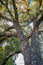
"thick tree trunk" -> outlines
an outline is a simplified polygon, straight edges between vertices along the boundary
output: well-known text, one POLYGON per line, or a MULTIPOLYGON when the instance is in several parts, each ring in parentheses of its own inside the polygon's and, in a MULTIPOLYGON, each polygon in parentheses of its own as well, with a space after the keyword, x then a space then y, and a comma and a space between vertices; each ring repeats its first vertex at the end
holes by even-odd
POLYGON ((18 32, 20 33, 17 33, 17 34, 20 44, 21 48, 20 46, 23 56, 24 54, 24 57, 25 65, 43 65, 41 56, 40 47, 40 41, 39 36, 38 29, 35 29, 33 32, 31 40, 32 44, 31 42, 31 46, 29 46, 28 42, 26 41, 28 41, 24 35, 23 34, 20 28, 20 26, 18 32))
POLYGON ((20 48, 22 53, 24 57, 25 65, 30 65, 30 46, 29 46, 27 38, 25 37, 20 26, 18 22, 16 20, 16 23, 14 23, 15 29, 17 30, 17 34, 18 40, 20 44, 20 48))
POLYGON ((40 44, 39 37, 38 30, 39 29, 35 28, 32 34, 31 43, 32 41, 31 46, 29 46, 28 41, 24 35, 20 26, 18 22, 16 20, 16 23, 14 23, 15 28, 17 31, 17 35, 20 45, 20 46, 22 53, 24 56, 25 65, 43 65, 42 62, 42 60, 40 50, 40 44))
POLYGON ((31 65, 43 65, 41 56, 40 47, 40 42, 39 38, 38 29, 36 29, 38 28, 34 29, 31 40, 32 44, 31 45, 32 48, 31 53, 32 54, 31 57, 31 65))

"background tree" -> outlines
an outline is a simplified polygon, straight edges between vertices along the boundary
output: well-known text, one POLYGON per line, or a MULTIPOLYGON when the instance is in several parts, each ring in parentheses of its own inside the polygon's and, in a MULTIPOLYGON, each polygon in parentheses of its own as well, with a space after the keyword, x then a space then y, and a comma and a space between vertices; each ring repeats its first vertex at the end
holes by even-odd
MULTIPOLYGON (((39 36, 41 33, 42 31, 43 33, 43 27, 42 29, 43 26, 43 0, 30 0, 32 1, 28 0, 0 0, 0 48, 1 46, 0 50, 1 48, 3 50, 2 54, 4 51, 4 54, 2 55, 6 55, 2 57, 5 57, 5 59, 6 60, 2 61, 2 65, 5 65, 10 57, 15 54, 18 53, 16 54, 21 53, 22 53, 24 57, 25 65, 43 65, 42 60, 40 49, 40 43, 39 36), (30 27, 32 26, 28 24, 32 23, 33 25, 33 27, 30 27), (42 21, 42 24, 39 23, 41 23, 42 21)), ((12 61, 12 58, 11 59, 12 61)))

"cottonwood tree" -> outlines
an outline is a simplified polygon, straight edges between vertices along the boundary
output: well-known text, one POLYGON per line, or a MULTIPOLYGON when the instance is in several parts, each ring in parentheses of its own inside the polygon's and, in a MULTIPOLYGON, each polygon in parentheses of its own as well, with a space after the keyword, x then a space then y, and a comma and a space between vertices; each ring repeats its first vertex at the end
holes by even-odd
POLYGON ((1 20, 3 24, 4 23, 4 31, 3 31, 1 26, 0 28, 1 32, 0 37, 0 42, 1 42, 7 38, 16 37, 18 38, 18 41, 20 45, 20 50, 19 50, 15 52, 14 50, 14 53, 9 54, 4 60, 2 64, 3 65, 5 65, 10 57, 17 53, 22 53, 24 57, 25 65, 43 65, 43 63, 40 50, 40 41, 39 36, 40 32, 43 32, 43 31, 39 31, 39 26, 40 24, 43 20, 43 0, 33 0, 32 3, 28 0, 19 0, 21 1, 17 0, 0 0, 0 22, 1 20), (29 25, 30 22, 31 24, 31 20, 33 24, 33 28, 29 27, 31 28, 30 34, 29 35, 25 35, 24 28, 29 25), (30 37, 31 39, 31 43, 30 45, 28 41, 30 37), (11 25, 10 27, 11 23, 9 26, 8 23, 8 22, 12 22, 12 27, 11 25), (26 21, 27 23, 25 26, 26 21), (4 19, 4 22, 3 21, 4 19))

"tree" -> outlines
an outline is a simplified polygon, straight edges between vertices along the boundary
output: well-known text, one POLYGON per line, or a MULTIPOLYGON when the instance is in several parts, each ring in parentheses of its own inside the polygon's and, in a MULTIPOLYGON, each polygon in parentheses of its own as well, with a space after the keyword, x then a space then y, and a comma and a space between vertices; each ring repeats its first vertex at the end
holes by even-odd
MULTIPOLYGON (((20 45, 20 50, 24 57, 25 65, 43 65, 43 64, 41 56, 40 47, 39 34, 41 31, 39 31, 39 26, 40 24, 43 20, 43 3, 42 5, 43 1, 43 0, 38 0, 38 3, 37 0, 33 0, 32 2, 32 6, 30 6, 30 2, 27 0, 21 0, 23 1, 19 0, 21 1, 15 0, 17 1, 13 0, 0 0, 1 5, 0 3, 0 10, 1 8, 0 13, 1 11, 0 16, 0 22, 2 19, 2 23, 4 19, 4 23, 3 27, 1 25, 0 29, 3 30, 1 28, 5 27, 4 28, 4 32, 1 31, 0 34, 1 32, 0 37, 0 42, 1 42, 7 38, 10 37, 14 37, 18 38, 18 41, 20 45), (30 36, 28 36, 23 33, 24 31, 22 30, 26 27, 21 25, 21 23, 25 22, 24 23, 25 25, 26 21, 28 25, 32 20, 33 24, 33 28, 31 28, 31 34, 28 35, 30 36), (31 46, 28 42, 28 41, 31 36, 31 46), (11 27, 10 25, 9 27, 8 22, 12 22, 13 23, 11 27), (10 30, 13 29, 14 29, 14 31, 10 30)), ((6 63, 7 62, 3 61, 2 65, 5 65, 6 63)), ((8 54, 8 59, 7 60, 10 58, 8 54)), ((11 55, 12 57, 12 54, 11 55)))

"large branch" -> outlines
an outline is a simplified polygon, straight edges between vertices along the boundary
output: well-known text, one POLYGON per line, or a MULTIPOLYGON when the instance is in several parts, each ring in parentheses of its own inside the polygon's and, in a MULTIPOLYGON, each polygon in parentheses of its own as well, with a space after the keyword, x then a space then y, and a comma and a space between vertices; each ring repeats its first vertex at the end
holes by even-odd
MULTIPOLYGON (((31 35, 30 35, 26 38, 29 40, 32 36, 33 31, 32 31, 31 35)), ((43 30, 39 30, 38 33, 39 31, 39 36, 43 31, 43 30)))
POLYGON ((39 27, 39 26, 41 22, 42 20, 43 22, 43 13, 41 16, 39 15, 40 11, 40 7, 42 6, 42 0, 40 0, 39 3, 40 3, 39 7, 38 12, 36 15, 36 18, 34 20, 34 29, 39 27), (39 20, 38 17, 38 16, 40 16, 39 20))
POLYGON ((17 37, 17 34, 15 32, 14 34, 4 33, 5 34, 0 34, 0 37, 6 36, 7 37, 17 37))
POLYGON ((39 19, 35 19, 34 22, 34 29, 39 27, 39 26, 41 22, 42 20, 43 22, 43 14, 39 19))
POLYGON ((21 50, 20 50, 10 53, 9 54, 4 60, 2 64, 0 65, 6 65, 7 62, 9 58, 16 54, 22 53, 21 52, 21 50))
POLYGON ((12 0, 13 4, 14 12, 16 21, 17 19, 18 21, 18 14, 16 4, 15 0, 12 0))
POLYGON ((24 35, 20 25, 19 24, 18 17, 18 13, 15 0, 12 0, 13 4, 14 11, 15 13, 14 12, 15 16, 15 20, 13 20, 14 22, 13 21, 14 26, 17 31, 17 36, 19 40, 20 44, 21 42, 22 41, 23 41, 23 45, 27 45, 28 42, 25 36, 24 35), (24 42, 25 42, 25 43, 24 44, 24 42))

